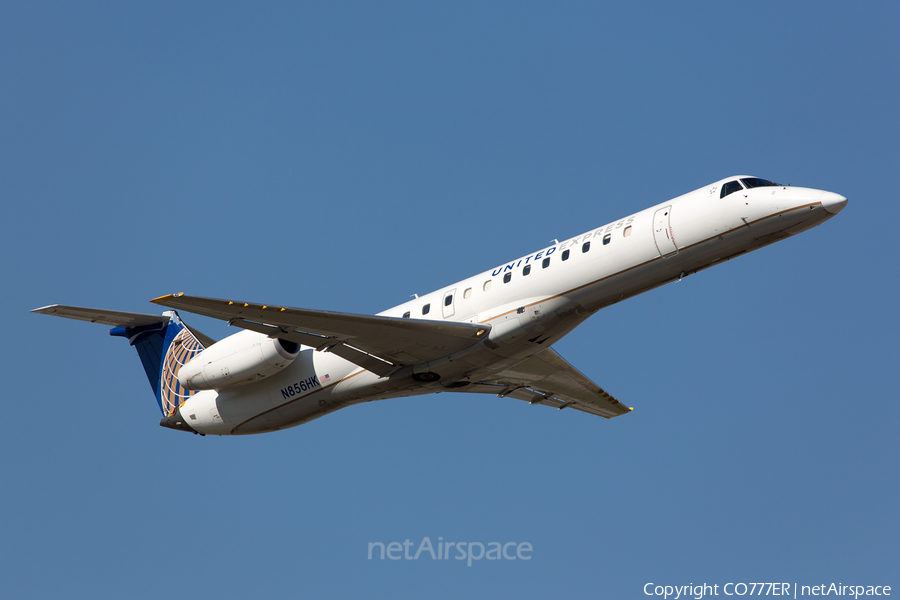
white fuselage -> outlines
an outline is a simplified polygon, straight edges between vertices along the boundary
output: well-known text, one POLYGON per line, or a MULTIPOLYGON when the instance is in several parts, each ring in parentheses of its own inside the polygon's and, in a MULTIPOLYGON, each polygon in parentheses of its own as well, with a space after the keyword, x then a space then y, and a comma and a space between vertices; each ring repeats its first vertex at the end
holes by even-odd
MULTIPOLYGON (((383 378, 333 354, 304 347, 297 358, 281 372, 252 383, 199 392, 183 405, 180 412, 193 429, 201 433, 222 435, 259 433, 295 426, 355 403, 448 390, 503 370, 552 345, 595 312, 617 302, 818 225, 840 211, 847 199, 830 192, 805 188, 774 186, 748 188, 720 197, 722 185, 739 178, 733 176, 493 268, 380 313, 385 316, 491 324, 490 336, 468 349, 414 368, 410 367, 383 378), (441 380, 425 384, 410 376, 414 373, 437 372, 441 380)), ((237 336, 262 336, 244 330, 237 336)))

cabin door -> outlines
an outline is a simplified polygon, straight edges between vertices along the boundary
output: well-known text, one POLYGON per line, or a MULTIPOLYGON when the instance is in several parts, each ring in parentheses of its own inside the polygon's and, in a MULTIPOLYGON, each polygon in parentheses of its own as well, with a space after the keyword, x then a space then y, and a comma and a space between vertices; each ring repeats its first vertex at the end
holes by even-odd
POLYGON ((445 293, 442 303, 443 316, 445 319, 454 316, 455 312, 455 289, 445 293))
POLYGON ((671 206, 667 206, 656 211, 654 215, 653 222, 654 239, 658 250, 660 254, 663 258, 671 256, 678 252, 670 222, 671 206))

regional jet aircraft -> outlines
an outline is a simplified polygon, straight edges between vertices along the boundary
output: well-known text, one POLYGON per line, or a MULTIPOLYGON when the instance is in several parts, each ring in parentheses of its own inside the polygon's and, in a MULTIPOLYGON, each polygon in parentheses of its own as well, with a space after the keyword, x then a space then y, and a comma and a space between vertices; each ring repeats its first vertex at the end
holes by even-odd
POLYGON ((562 409, 570 408, 610 419, 631 410, 566 362, 551 346, 600 309, 824 223, 844 208, 848 199, 828 191, 779 185, 756 177, 736 175, 510 261, 375 315, 349 314, 175 294, 151 300, 156 304, 223 320, 244 330, 217 342, 184 324, 174 310, 155 315, 56 305, 38 308, 34 312, 105 324, 112 335, 124 337, 136 348, 163 414, 162 426, 202 434, 229 435, 260 433, 293 427, 356 403, 445 391, 491 394, 562 409))

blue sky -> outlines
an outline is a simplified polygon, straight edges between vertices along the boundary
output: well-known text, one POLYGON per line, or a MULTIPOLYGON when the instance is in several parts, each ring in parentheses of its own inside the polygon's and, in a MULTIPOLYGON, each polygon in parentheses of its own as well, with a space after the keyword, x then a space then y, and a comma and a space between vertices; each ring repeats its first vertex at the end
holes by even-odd
MULTIPOLYGON (((0 21, 0 195, 5 209, 0 243, 7 312, 3 367, 6 426, 0 452, 0 579, 9 597, 220 597, 415 598, 504 597, 641 598, 643 585, 772 581, 900 586, 897 370, 897 167, 900 162, 898 7, 890 3, 597 3, 343 3, 338 5, 211 3, 34 3, 5 4, 0 21), (155 313, 148 299, 174 292, 361 313, 374 312, 738 172, 838 192, 851 200, 846 211, 819 228, 600 312, 555 347, 568 360, 635 411, 610 421, 510 400, 449 393, 356 406, 287 432, 239 438, 199 438, 158 427, 158 408, 134 351, 101 327, 28 313, 51 302, 155 313), (367 561, 367 544, 426 538, 451 541, 531 543, 531 561, 367 561)), ((217 339, 231 332, 217 322, 184 314, 187 321, 217 339)))

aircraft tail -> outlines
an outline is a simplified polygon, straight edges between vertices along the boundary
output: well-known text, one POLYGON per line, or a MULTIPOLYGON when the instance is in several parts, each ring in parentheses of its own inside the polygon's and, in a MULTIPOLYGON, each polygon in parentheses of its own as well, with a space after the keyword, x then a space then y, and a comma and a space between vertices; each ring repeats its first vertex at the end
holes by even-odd
POLYGON ((32 310, 34 312, 113 326, 109 335, 127 338, 137 351, 160 408, 164 416, 171 416, 182 403, 197 392, 184 389, 178 382, 177 375, 180 367, 215 341, 185 325, 175 311, 165 311, 162 316, 59 305, 54 305, 32 310))
POLYGON ((182 403, 197 392, 183 388, 178 381, 177 374, 182 366, 204 349, 203 345, 183 322, 175 311, 166 311, 162 316, 169 317, 167 321, 157 324, 133 328, 118 326, 111 329, 109 333, 113 336, 126 337, 137 351, 160 408, 164 416, 171 416, 182 403))

